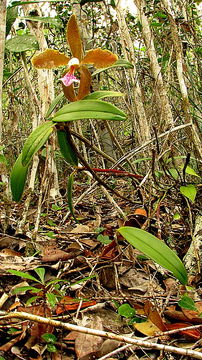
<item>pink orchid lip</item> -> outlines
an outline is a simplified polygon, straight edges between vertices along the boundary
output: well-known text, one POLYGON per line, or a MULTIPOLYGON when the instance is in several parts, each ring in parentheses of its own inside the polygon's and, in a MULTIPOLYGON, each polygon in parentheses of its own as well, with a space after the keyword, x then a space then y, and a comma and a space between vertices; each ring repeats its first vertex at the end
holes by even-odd
POLYGON ((61 80, 65 86, 69 86, 74 82, 80 83, 79 82, 81 81, 79 80, 70 72, 69 72, 65 74, 65 76, 58 80, 61 80))

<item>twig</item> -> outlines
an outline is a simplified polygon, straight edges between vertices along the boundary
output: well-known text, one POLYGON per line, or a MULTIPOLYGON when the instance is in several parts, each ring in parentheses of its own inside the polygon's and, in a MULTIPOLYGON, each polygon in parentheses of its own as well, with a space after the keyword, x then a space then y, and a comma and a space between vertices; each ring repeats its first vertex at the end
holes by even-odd
MULTIPOLYGON (((117 165, 118 165, 124 162, 128 159, 130 159, 133 155, 137 153, 152 143, 156 140, 156 137, 154 137, 150 140, 146 141, 146 142, 135 149, 130 150, 130 151, 119 159, 113 166, 114 169, 117 165)), ((174 128, 170 129, 167 131, 157 136, 158 140, 159 139, 171 133, 187 127, 192 125, 191 121, 190 123, 185 124, 177 126, 174 128)))
POLYGON ((179 354, 180 355, 192 357, 198 359, 202 359, 202 353, 200 352, 188 349, 179 348, 172 346, 154 343, 134 338, 130 338, 126 336, 119 335, 112 333, 104 331, 71 324, 62 322, 48 318, 44 318, 44 317, 31 314, 24 312, 12 312, 8 313, 4 311, 0 311, 0 315, 1 319, 14 318, 26 319, 32 321, 49 325, 59 328, 62 328, 69 331, 75 331, 91 335, 98 336, 106 338, 115 340, 120 342, 124 342, 130 344, 136 345, 137 347, 141 347, 145 348, 154 349, 167 352, 179 354))

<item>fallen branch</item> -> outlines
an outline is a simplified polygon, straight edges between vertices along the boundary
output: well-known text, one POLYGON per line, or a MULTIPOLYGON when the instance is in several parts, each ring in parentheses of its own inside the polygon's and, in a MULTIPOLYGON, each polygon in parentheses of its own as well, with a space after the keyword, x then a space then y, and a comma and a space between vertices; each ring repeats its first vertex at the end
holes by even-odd
POLYGON ((8 313, 4 311, 0 311, 0 318, 5 320, 7 318, 15 318, 26 319, 31 321, 35 321, 41 323, 54 326, 54 327, 61 328, 65 329, 69 331, 75 331, 91 335, 98 336, 119 341, 120 342, 124 342, 130 344, 136 345, 138 347, 153 349, 166 352, 175 353, 180 355, 192 357, 198 359, 202 359, 202 353, 200 352, 189 349, 185 349, 167 345, 159 344, 134 338, 130 338, 126 336, 119 335, 112 333, 104 331, 93 329, 62 322, 48 318, 46 318, 32 314, 24 312, 10 312, 8 313))

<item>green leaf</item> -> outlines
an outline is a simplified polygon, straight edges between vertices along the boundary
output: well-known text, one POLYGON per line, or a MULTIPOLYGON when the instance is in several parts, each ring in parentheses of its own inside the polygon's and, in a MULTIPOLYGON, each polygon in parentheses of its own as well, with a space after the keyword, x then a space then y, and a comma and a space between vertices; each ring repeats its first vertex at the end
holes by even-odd
POLYGON ((36 272, 40 279, 42 284, 44 285, 45 281, 45 269, 43 268, 37 268, 33 270, 36 272))
POLYGON ((47 350, 52 353, 58 352, 57 351, 57 349, 54 344, 47 344, 47 350))
POLYGON ((119 306, 118 310, 118 314, 126 318, 132 318, 135 314, 136 313, 135 309, 130 306, 129 304, 122 304, 124 305, 119 306))
POLYGON ((114 91, 110 91, 102 90, 100 91, 96 91, 88 95, 83 99, 86 100, 93 100, 109 97, 115 97, 124 96, 125 94, 120 92, 114 91))
POLYGON ((41 334, 41 338, 48 343, 53 344, 55 344, 57 340, 56 336, 50 333, 46 333, 42 335, 41 334))
POLYGON ((188 279, 186 270, 182 262, 176 254, 162 241, 153 235, 141 229, 136 228, 127 226, 126 227, 122 227, 118 229, 122 236, 133 246, 163 267, 172 272, 175 277, 183 284, 187 284, 188 279))
POLYGON ((35 36, 33 35, 29 35, 26 34, 22 35, 18 35, 6 41, 6 47, 9 51, 14 52, 23 52, 29 50, 37 50, 39 49, 38 42, 35 36))
POLYGON ((46 283, 46 288, 49 287, 49 286, 54 284, 54 285, 60 282, 65 282, 65 280, 64 279, 60 279, 56 278, 57 279, 53 279, 46 283))
POLYGON ((37 1, 13 1, 11 7, 20 6, 30 4, 43 3, 47 3, 47 2, 51 3, 66 2, 66 0, 39 0, 37 1))
POLYGON ((48 139, 52 132, 54 127, 54 125, 52 121, 48 121, 40 125, 30 134, 25 143, 22 152, 22 162, 23 166, 25 166, 29 164, 33 156, 44 144, 48 139))
POLYGON ((22 165, 22 154, 20 154, 20 155, 16 161, 11 172, 10 178, 10 182, 12 195, 14 201, 19 202, 22 196, 24 190, 25 184, 27 177, 28 168, 29 164, 28 164, 25 166, 22 165))
MULTIPOLYGON (((199 177, 201 176, 197 174, 194 169, 193 170, 190 166, 186 166, 185 172, 190 175, 197 176, 195 177, 199 177)), ((180 167, 183 168, 183 166, 180 167)))
POLYGON ((47 23, 53 25, 57 26, 58 27, 62 27, 62 21, 59 20, 61 19, 56 19, 51 17, 47 17, 33 16, 22 16, 24 17, 19 17, 19 19, 23 20, 27 20, 31 21, 47 23))
POLYGON ((179 176, 177 170, 174 168, 169 168, 167 171, 167 173, 171 175, 175 180, 177 180, 179 176))
POLYGON ((55 294, 51 293, 48 293, 47 291, 46 296, 47 300, 49 304, 52 308, 55 307, 55 306, 57 302, 57 298, 55 294))
POLYGON ((104 101, 98 100, 82 100, 74 102, 64 106, 57 112, 52 120, 55 122, 63 122, 76 120, 83 119, 88 118, 86 119, 97 118, 107 120, 125 120, 126 114, 115 106, 110 103, 104 101))
POLYGON ((9 269, 10 270, 6 270, 13 275, 14 275, 24 278, 31 280, 35 282, 41 283, 40 282, 38 279, 31 275, 30 274, 15 270, 9 269))
POLYGON ((181 299, 178 303, 179 306, 186 309, 196 311, 198 312, 198 310, 193 299, 185 294, 186 295, 183 295, 181 299))
POLYGON ((103 71, 107 71, 106 70, 115 68, 120 67, 126 68, 133 69, 134 66, 129 62, 123 59, 119 59, 121 60, 118 60, 112 65, 108 67, 99 69, 94 72, 93 72, 92 76, 94 76, 103 71))
POLYGON ((63 92, 61 93, 54 99, 50 105, 45 117, 46 118, 48 118, 51 114, 60 101, 64 98, 64 96, 63 92))
POLYGON ((34 297, 30 297, 26 302, 26 304, 27 306, 33 304, 31 303, 36 302, 36 300, 42 298, 39 296, 32 296, 34 297))
POLYGON ((61 153, 66 161, 71 165, 76 166, 78 165, 78 159, 77 155, 73 149, 69 140, 70 139, 70 135, 68 131, 67 131, 64 129, 66 128, 57 130, 58 143, 60 148, 61 153))
POLYGON ((15 21, 18 15, 18 9, 16 8, 7 7, 6 24, 6 35, 7 37, 10 32, 11 28, 15 21))
POLYGON ((103 244, 109 244, 113 241, 109 239, 109 236, 100 234, 97 236, 97 240, 101 242, 103 244))
POLYGON ((34 293, 37 293, 41 291, 41 289, 31 286, 21 286, 23 287, 18 287, 13 290, 12 292, 13 294, 17 294, 23 292, 30 291, 34 293))
POLYGON ((43 234, 47 236, 50 238, 55 239, 56 235, 53 231, 50 231, 45 233, 43 234))
POLYGON ((71 173, 68 179, 67 187, 68 203, 70 212, 76 222, 78 223, 78 219, 77 221, 74 211, 72 199, 72 193, 74 178, 74 173, 75 172, 71 173))
POLYGON ((55 211, 63 210, 62 209, 62 207, 57 205, 58 204, 52 204, 51 209, 55 211))
POLYGON ((7 160, 5 156, 1 154, 0 155, 0 163, 2 163, 6 165, 7 165, 7 160))
POLYGON ((180 189, 181 194, 186 197, 194 203, 197 192, 197 190, 195 186, 191 184, 190 184, 186 186, 181 186, 180 189))

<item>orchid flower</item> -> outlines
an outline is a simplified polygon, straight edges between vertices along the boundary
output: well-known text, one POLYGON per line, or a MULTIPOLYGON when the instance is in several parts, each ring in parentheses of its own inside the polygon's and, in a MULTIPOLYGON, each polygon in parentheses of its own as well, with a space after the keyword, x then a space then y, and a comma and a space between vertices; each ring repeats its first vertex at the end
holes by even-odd
POLYGON ((43 52, 36 55, 32 58, 32 63, 35 68, 40 69, 52 69, 61 66, 67 66, 67 68, 61 79, 64 93, 67 99, 71 101, 80 100, 89 94, 91 83, 91 74, 86 65, 91 63, 96 68, 104 68, 110 66, 117 61, 118 57, 110 51, 98 48, 90 50, 83 56, 81 37, 75 15, 71 15, 67 25, 66 39, 71 51, 73 57, 69 59, 65 54, 61 53, 57 50, 47 49, 43 52), (75 93, 73 84, 74 82, 79 83, 79 86, 77 96, 75 93), (75 76, 75 72, 79 72, 80 80, 75 76))

